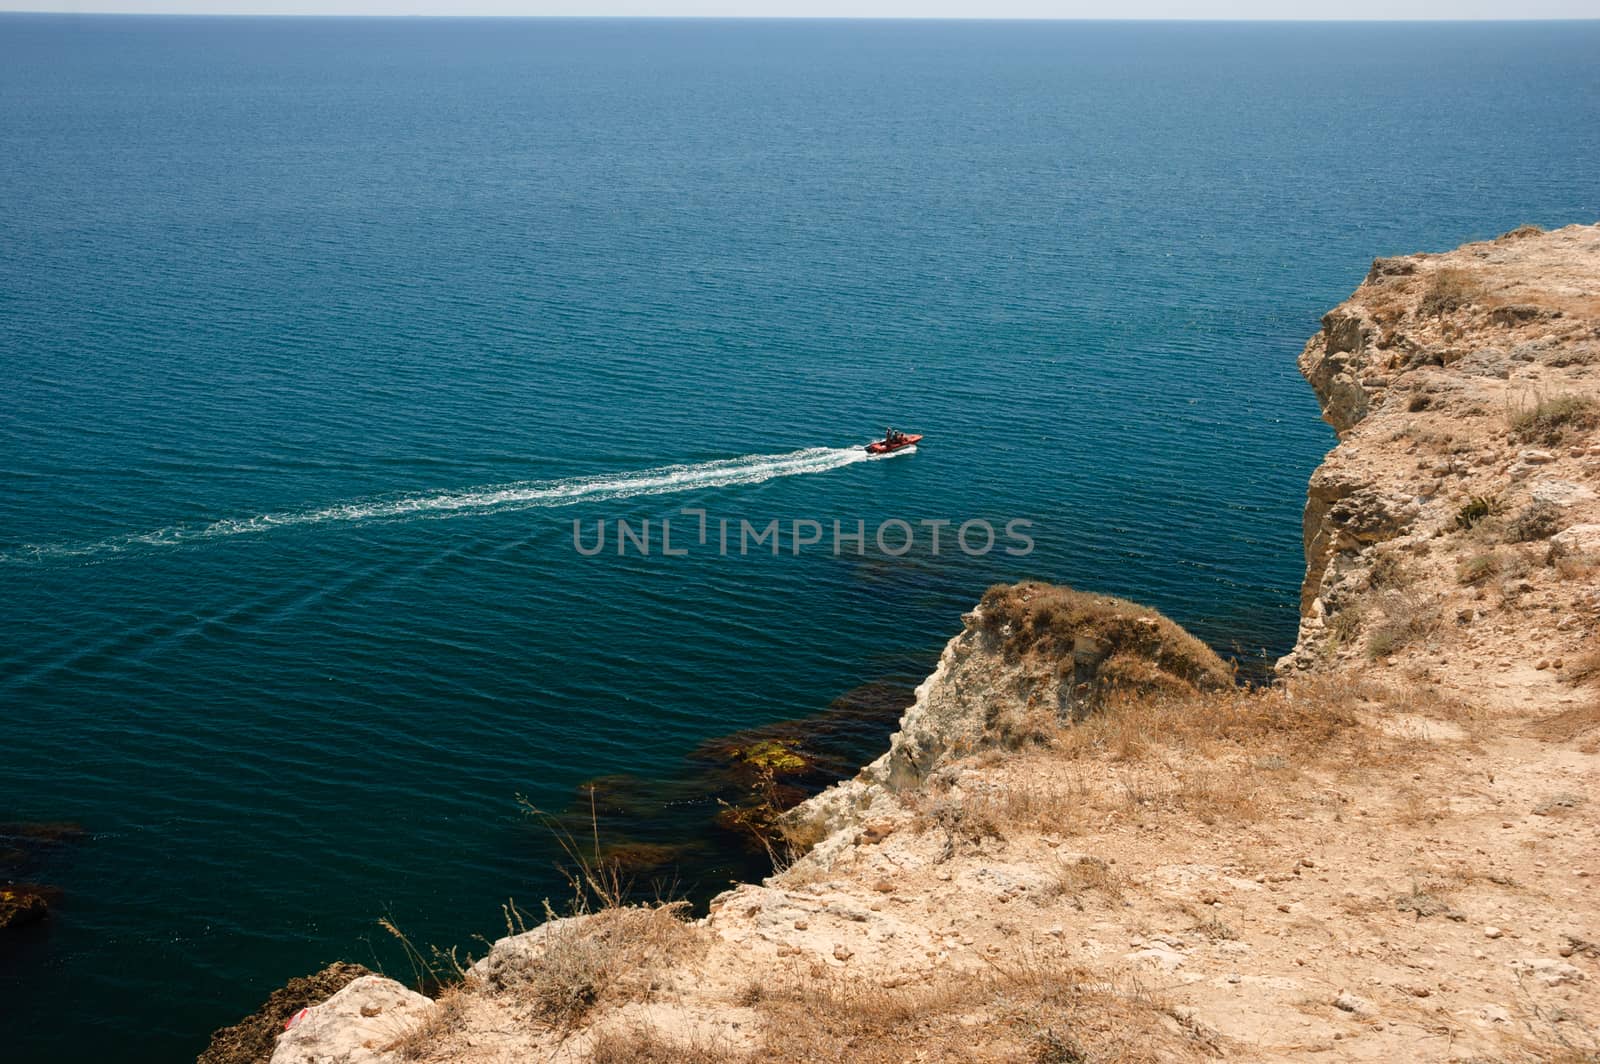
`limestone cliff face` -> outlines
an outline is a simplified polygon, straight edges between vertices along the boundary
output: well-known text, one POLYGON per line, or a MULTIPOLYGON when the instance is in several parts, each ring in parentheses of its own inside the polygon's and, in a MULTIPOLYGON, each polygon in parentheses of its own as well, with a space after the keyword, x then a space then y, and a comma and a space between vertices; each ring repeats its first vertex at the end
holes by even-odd
MULTIPOLYGON (((1600 399, 1600 226, 1575 226, 1549 233, 1528 227, 1444 254, 1379 259, 1351 298, 1326 315, 1298 360, 1340 442, 1311 478, 1304 518, 1306 573, 1301 596, 1302 622, 1295 651, 1280 663, 1281 672, 1305 671, 1361 655, 1383 663, 1436 642, 1439 626, 1500 611, 1509 573, 1512 598, 1528 593, 1531 558, 1554 533, 1595 520, 1596 401, 1600 399), (1470 558, 1481 558, 1482 579, 1454 571, 1470 558)), ((1552 579, 1553 608, 1578 608, 1552 579)))
POLYGON ((796 841, 816 844, 805 860, 822 867, 854 842, 854 830, 876 817, 887 816, 898 805, 893 796, 919 787, 945 763, 990 747, 1022 747, 1058 723, 1080 715, 1114 692, 1218 688, 1231 682, 1231 672, 1210 649, 1156 611, 1122 600, 1050 585, 1028 583, 992 589, 963 621, 963 630, 948 642, 933 673, 917 689, 886 752, 852 779, 833 787, 789 812, 786 824, 796 841))

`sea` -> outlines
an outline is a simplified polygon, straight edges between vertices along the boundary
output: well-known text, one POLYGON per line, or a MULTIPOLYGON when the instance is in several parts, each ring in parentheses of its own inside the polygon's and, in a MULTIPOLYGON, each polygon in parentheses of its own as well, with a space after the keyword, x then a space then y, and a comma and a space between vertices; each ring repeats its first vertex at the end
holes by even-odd
POLYGON ((1255 676, 1295 640, 1305 480, 1334 441, 1294 363, 1305 341, 1381 255, 1450 248, 1530 223, 1549 227, 1600 220, 1600 23, 1229 23, 246 18, 0 15, 0 879, 46 888, 52 915, 0 938, 0 1055, 8 1061, 184 1061, 286 980, 341 958, 417 979, 386 919, 419 949, 472 953, 506 930, 506 913, 568 904, 562 841, 623 847, 648 886, 698 903, 762 866, 722 813, 740 736, 777 726, 841 775, 881 750, 911 692, 988 585, 1037 577, 1158 606, 1255 676), (926 436, 917 448, 875 459, 861 449, 889 426, 926 436))

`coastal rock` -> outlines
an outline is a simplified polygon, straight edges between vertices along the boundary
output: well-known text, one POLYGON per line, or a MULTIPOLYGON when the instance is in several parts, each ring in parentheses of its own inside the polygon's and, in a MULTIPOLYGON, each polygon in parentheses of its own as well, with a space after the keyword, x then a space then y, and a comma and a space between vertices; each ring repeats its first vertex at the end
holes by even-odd
POLYGON ((1534 231, 1441 254, 1378 261, 1351 297, 1328 314, 1301 354, 1300 367, 1340 439, 1311 478, 1302 527, 1306 563, 1296 647, 1277 664, 1283 676, 1368 660, 1395 668, 1414 667, 1413 656, 1433 654, 1447 617, 1458 632, 1476 629, 1495 616, 1499 601, 1534 602, 1558 615, 1581 611, 1586 557, 1600 555, 1600 538, 1588 529, 1596 522, 1594 472, 1586 463, 1595 439, 1592 339, 1597 335, 1591 293, 1600 277, 1600 226, 1574 226, 1548 233, 1534 231))
POLYGON ((1301 589, 1302 615, 1312 612, 1312 602, 1323 596, 1330 569, 1340 555, 1349 555, 1399 535, 1421 511, 1414 497, 1384 492, 1350 470, 1329 461, 1312 474, 1302 521, 1306 570, 1301 589))
POLYGON ((401 1059, 389 1048, 424 1021, 437 1004, 432 1000, 388 978, 368 974, 355 979, 323 1003, 315 1006, 300 1020, 280 1036, 269 1064, 374 1064, 401 1059))
POLYGON ((974 611, 964 616, 964 629, 946 645, 935 671, 918 687, 887 752, 850 780, 788 811, 783 822, 788 836, 803 846, 815 846, 811 857, 822 866, 854 841, 854 829, 870 820, 893 822, 901 815, 893 794, 915 788, 932 775, 946 756, 970 754, 987 747, 1013 747, 1041 738, 1049 728, 1088 713, 1110 692, 1215 689, 1232 684, 1232 672, 1209 648, 1159 613, 1126 601, 1045 584, 1025 583, 991 588, 974 611))
POLYGON ((1314 387, 1325 420, 1342 434, 1364 418, 1371 406, 1371 397, 1360 381, 1367 367, 1367 348, 1376 331, 1375 324, 1358 312, 1341 308, 1324 316, 1322 332, 1309 343, 1300 357, 1301 372, 1314 387))
POLYGON ((197 1058, 197 1064, 266 1064, 272 1057, 277 1037, 284 1029, 285 1022, 302 1009, 320 1004, 330 998, 354 980, 373 973, 360 964, 335 963, 310 976, 295 978, 271 994, 261 1008, 238 1023, 214 1032, 208 1048, 197 1058))
POLYGON ((550 943, 567 929, 576 926, 582 917, 569 917, 550 920, 525 932, 504 937, 494 942, 488 953, 469 968, 468 975, 491 987, 502 988, 513 985, 544 955, 550 943))

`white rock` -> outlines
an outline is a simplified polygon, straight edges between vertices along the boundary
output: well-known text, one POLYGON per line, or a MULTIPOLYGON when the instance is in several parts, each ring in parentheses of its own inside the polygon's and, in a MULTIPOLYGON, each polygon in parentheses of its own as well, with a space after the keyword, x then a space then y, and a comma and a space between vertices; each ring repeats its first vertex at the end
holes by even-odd
POLYGON ((1530 487, 1530 494, 1533 501, 1546 503, 1560 507, 1569 507, 1578 502, 1585 501, 1595 498, 1595 492, 1584 486, 1566 481, 1547 479, 1535 481, 1530 487))
POLYGON ((1520 974, 1529 975, 1550 987, 1579 982, 1585 978, 1584 974, 1571 964, 1551 958, 1523 958, 1513 963, 1513 968, 1520 974))
POLYGON ((1170 971, 1182 966, 1186 959, 1184 955, 1174 950, 1158 946, 1153 946, 1148 948, 1125 954, 1125 959, 1134 963, 1144 964, 1170 971))
POLYGON ((269 1064, 383 1064, 400 1059, 385 1049, 425 1019, 437 1003, 384 976, 368 975, 352 981, 322 1004, 312 1007, 300 1022, 280 1036, 269 1064))
POLYGON ((1334 1006, 1342 1011, 1358 1016, 1367 1017, 1374 1015, 1376 1011, 1371 1002, 1363 998, 1342 990, 1333 1001, 1334 1006))
POLYGON ((1551 537, 1551 544, 1560 554, 1585 554, 1600 553, 1600 524, 1589 523, 1574 525, 1551 537))

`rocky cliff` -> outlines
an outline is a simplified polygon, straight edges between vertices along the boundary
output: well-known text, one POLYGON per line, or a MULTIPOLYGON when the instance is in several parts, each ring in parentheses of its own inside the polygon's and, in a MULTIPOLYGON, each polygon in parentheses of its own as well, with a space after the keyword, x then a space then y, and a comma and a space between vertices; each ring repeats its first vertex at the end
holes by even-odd
POLYGON ((1484 652, 1531 697, 1559 690, 1562 667, 1580 667, 1597 601, 1594 581, 1575 571, 1600 545, 1600 441, 1600 228, 1576 226, 1550 233, 1525 228, 1444 254, 1376 260, 1356 294, 1328 314, 1300 357, 1300 366, 1341 440, 1312 477, 1304 519, 1306 567, 1298 645, 1279 670, 1312 670, 1363 661, 1464 690, 1487 681, 1476 659, 1484 652), (1532 642, 1497 654, 1490 645, 1515 627, 1532 642), (1530 609, 1554 615, 1549 625, 1523 624, 1530 609))
POLYGON ((1272 688, 1240 689, 1216 656, 1162 616, 1119 600, 1032 583, 990 590, 950 642, 880 760, 787 816, 797 859, 764 883, 736 886, 692 922, 676 907, 622 905, 601 865, 582 868, 590 911, 508 934, 432 1000, 374 976, 356 979, 279 1036, 272 1062, 573 1060, 602 1062, 1240 1060, 1594 1061, 1600 1053, 1600 821, 1591 802, 1600 791, 1600 510, 1600 226, 1521 231, 1445 254, 1379 260, 1353 297, 1327 316, 1299 362, 1341 440, 1312 480, 1305 517, 1306 577, 1299 639, 1272 688))

